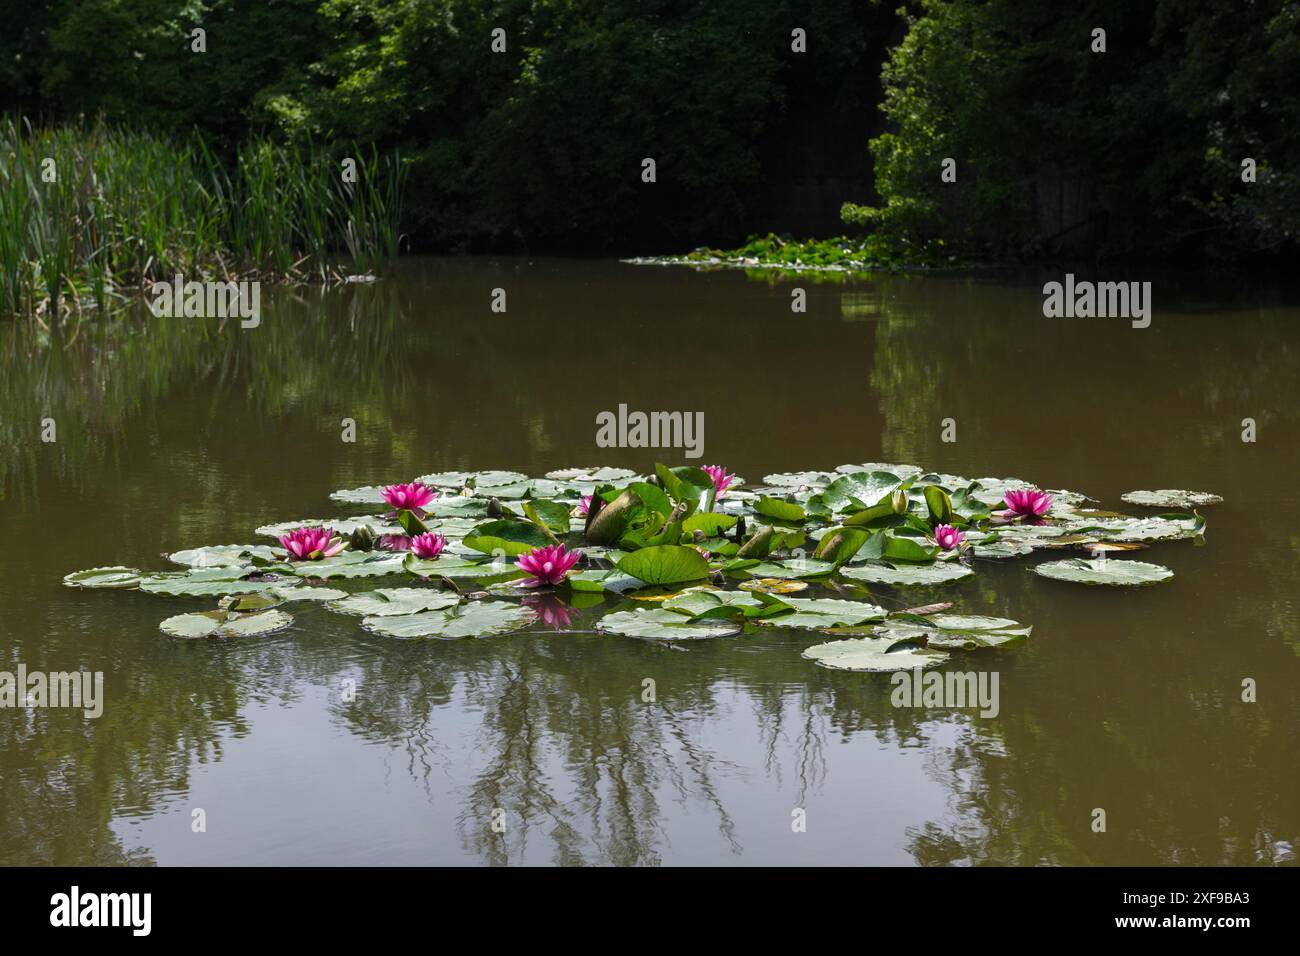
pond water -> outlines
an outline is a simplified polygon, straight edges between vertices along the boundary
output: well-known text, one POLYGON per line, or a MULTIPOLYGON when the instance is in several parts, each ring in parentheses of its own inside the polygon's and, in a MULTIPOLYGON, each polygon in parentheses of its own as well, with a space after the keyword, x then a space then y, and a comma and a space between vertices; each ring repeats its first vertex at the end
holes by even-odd
POLYGON ((1224 297, 1177 278, 1155 282, 1152 327, 1134 330, 1125 319, 1044 319, 1042 281, 912 276, 820 283, 595 261, 419 258, 375 286, 264 292, 261 327, 133 314, 53 348, 11 321, 0 325, 0 528, 0 669, 104 671, 105 712, 95 721, 61 710, 0 711, 0 864, 165 864, 1250 864, 1292 861, 1300 834, 1300 711, 1297 309, 1285 295, 1246 290, 1224 297), (1218 492, 1203 544, 1159 543, 1136 557, 1172 567, 1175 579, 1146 589, 1089 588, 1037 578, 1027 568, 1056 554, 980 564, 978 575, 940 592, 964 609, 1032 623, 1033 637, 1017 646, 955 657, 948 667, 998 672, 1001 713, 892 707, 889 676, 826 671, 799 656, 818 637, 783 629, 671 648, 629 639, 530 632, 479 640, 403 642, 367 634, 355 620, 299 603, 293 628, 263 640, 180 642, 159 634, 160 619, 213 602, 62 587, 65 572, 118 563, 162 570, 165 553, 203 544, 252 542, 259 524, 340 513, 329 492, 453 469, 547 470, 596 463, 646 470, 673 451, 597 448, 595 416, 618 408, 705 412, 705 463, 724 463, 754 483, 768 473, 882 460, 975 477, 1008 476, 1085 492, 1116 508, 1125 490, 1174 487, 1218 492), (791 288, 808 288, 808 313, 791 315, 791 288), (493 288, 507 289, 507 313, 490 311, 493 288), (41 419, 54 418, 57 441, 41 443, 41 419), (341 441, 342 419, 356 421, 356 443, 341 441), (655 679, 657 702, 642 703, 644 678, 655 679), (956 442, 941 441, 943 419, 956 420, 956 442), (1257 682, 1257 702, 1241 701, 1245 678, 1257 682), (1243 418, 1255 420, 1257 441, 1242 442, 1243 418), (1106 832, 1093 832, 1094 809, 1106 810, 1106 832))

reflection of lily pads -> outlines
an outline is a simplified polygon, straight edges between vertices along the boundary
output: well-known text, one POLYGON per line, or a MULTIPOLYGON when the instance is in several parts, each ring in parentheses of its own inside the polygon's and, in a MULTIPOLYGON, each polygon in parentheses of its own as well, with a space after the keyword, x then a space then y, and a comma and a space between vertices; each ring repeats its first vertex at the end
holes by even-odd
POLYGON ((685 615, 659 607, 616 612, 606 615, 597 624, 597 629, 602 632, 641 639, 668 641, 703 639, 731 636, 740 632, 742 625, 726 620, 704 620, 692 623, 685 615))
POLYGON ((373 591, 353 594, 329 604, 328 608, 336 612, 361 616, 386 616, 412 614, 446 608, 459 603, 459 596, 452 592, 435 590, 431 588, 386 588, 373 591))
POLYGON ((1090 560, 1078 558, 1037 565, 1033 570, 1036 574, 1052 579, 1092 585, 1140 586, 1153 584, 1170 579, 1175 575, 1170 569, 1151 563, 1122 559, 1098 559, 1090 560))
POLYGON ((951 583, 971 576, 974 572, 957 562, 938 562, 930 565, 918 564, 902 564, 895 566, 885 562, 870 562, 864 565, 840 568, 841 575, 871 583, 899 586, 933 586, 951 583))
POLYGON ((1208 506, 1222 503, 1222 497, 1213 493, 1170 489, 1133 491, 1123 494, 1121 500, 1134 505, 1154 507, 1189 508, 1208 506))
POLYGON ((835 641, 806 648, 802 653, 803 657, 829 669, 872 672, 889 672, 934 666, 947 660, 949 656, 945 651, 903 643, 890 638, 862 638, 835 641))
POLYGON ((373 616, 364 618, 362 624, 367 630, 380 635, 402 638, 425 638, 456 639, 468 637, 486 637, 521 629, 534 621, 536 615, 528 607, 502 601, 491 602, 477 601, 455 607, 400 616, 373 616))
POLYGON ((282 629, 293 623, 292 616, 280 610, 270 610, 254 614, 241 614, 223 611, 183 614, 168 618, 161 622, 160 629, 170 636, 187 639, 211 637, 240 637, 263 636, 282 629))
POLYGON ((121 566, 113 566, 85 570, 71 573, 63 577, 64 584, 71 587, 86 588, 129 588, 137 586, 140 582, 140 570, 121 566))

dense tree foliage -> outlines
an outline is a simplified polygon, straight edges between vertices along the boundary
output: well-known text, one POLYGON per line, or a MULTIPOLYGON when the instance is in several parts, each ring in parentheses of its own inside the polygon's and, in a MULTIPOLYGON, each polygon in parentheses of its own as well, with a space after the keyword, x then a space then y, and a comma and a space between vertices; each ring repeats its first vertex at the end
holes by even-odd
POLYGON ((844 219, 901 248, 1013 256, 1079 252, 1167 255, 1208 252, 1236 258, 1292 247, 1300 221, 1300 4, 1293 0, 1084 0, 912 0, 900 17, 890 0, 193 0, 35 0, 7 3, 0 45, 0 108, 49 121, 96 115, 161 131, 199 128, 229 156, 249 133, 367 143, 401 151, 409 166, 406 230, 418 245, 457 248, 678 251, 695 244, 732 245, 750 232, 834 233, 833 211, 845 200, 844 219), (641 182, 644 158, 657 163, 657 183, 641 182), (793 29, 806 30, 807 53, 791 50, 793 29), (206 30, 206 54, 191 52, 195 28, 206 30), (941 163, 955 160, 956 183, 941 182, 941 163), (1256 162, 1254 183, 1241 179, 1246 158, 1256 162), (1105 30, 1105 52, 1093 51, 1098 28, 1105 30), (491 48, 496 29, 503 30, 504 52, 491 48))
POLYGON ((1225 4, 1216 0, 1102 0, 1066 6, 1051 0, 922 1, 884 71, 886 112, 891 129, 873 140, 880 206, 846 206, 845 219, 896 233, 918 244, 943 242, 1004 254, 1037 254, 1082 249, 1154 255, 1206 251, 1235 257, 1294 241, 1300 220, 1300 4, 1278 0, 1225 4), (941 166, 948 157, 956 161, 957 183, 942 182, 941 166), (1243 182, 1243 159, 1256 162, 1256 182, 1243 182), (1093 34, 1104 29, 1104 53, 1093 34))

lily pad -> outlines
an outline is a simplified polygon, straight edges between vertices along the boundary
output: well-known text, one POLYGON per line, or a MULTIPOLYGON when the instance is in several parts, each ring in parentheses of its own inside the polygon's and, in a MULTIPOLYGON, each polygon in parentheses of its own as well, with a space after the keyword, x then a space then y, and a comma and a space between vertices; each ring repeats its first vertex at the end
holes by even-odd
POLYGON ((866 672, 890 672, 935 666, 947 660, 949 656, 945 651, 900 642, 889 638, 862 638, 836 641, 812 646, 802 652, 802 657, 813 661, 819 666, 831 669, 866 672))
POLYGON ((299 577, 319 579, 373 577, 403 573, 406 554, 399 552, 344 552, 333 557, 312 561, 295 562, 292 566, 292 572, 299 577))
POLYGON ((732 636, 742 631, 742 624, 724 620, 704 620, 692 622, 682 614, 659 607, 616 612, 606 615, 596 624, 600 632, 641 639, 667 641, 692 640, 732 636))
POLYGON ((160 630, 172 637, 187 639, 211 637, 237 637, 264 636, 287 627, 293 623, 293 616, 276 609, 253 614, 241 614, 234 612, 218 611, 177 615, 166 619, 160 623, 160 630))
POLYGON ((1086 559, 1076 558, 1037 565, 1033 570, 1037 575, 1057 580, 1093 585, 1141 586, 1158 583, 1172 578, 1174 574, 1170 569, 1151 563, 1121 559, 1086 559))
POLYGON ((835 599, 804 599, 783 597, 778 600, 794 609, 793 614, 783 614, 766 619, 763 623, 778 627, 806 628, 811 629, 841 626, 853 626, 885 618, 888 612, 884 608, 864 602, 847 601, 835 599))
POLYGON ((748 580, 739 584, 740 589, 753 592, 758 592, 776 595, 783 595, 797 593, 807 590, 809 586, 807 582, 795 580, 769 577, 748 580))
POLYGON ((121 566, 111 566, 74 572, 64 576, 63 582, 66 586, 80 588, 103 588, 116 589, 136 587, 140 582, 141 573, 138 569, 121 566))
POLYGON ((169 556, 169 560, 176 564, 193 568, 236 566, 246 566, 256 559, 265 562, 275 561, 285 553, 264 545, 217 545, 179 551, 169 556))
POLYGON ((639 549, 620 558, 616 565, 620 570, 650 585, 662 585, 696 580, 706 577, 709 572, 708 561, 694 548, 677 545, 663 545, 639 549))
POLYGON ((874 635, 895 640, 925 640, 930 647, 949 649, 973 649, 995 647, 1028 637, 1032 632, 1032 625, 1023 625, 1011 619, 986 616, 939 613, 927 616, 904 614, 894 616, 874 629, 874 635))
POLYGON ((535 620, 536 614, 526 606, 502 601, 474 601, 459 606, 413 614, 392 616, 371 616, 363 619, 362 626, 373 633, 405 639, 417 638, 459 639, 469 637, 484 637, 506 633, 523 628, 535 620))
POLYGON ((254 570, 249 568, 208 568, 179 572, 168 572, 142 577, 139 585, 141 591, 167 596, 183 596, 188 597, 248 594, 291 586, 293 581, 274 577, 256 581, 245 580, 243 576, 254 570))
POLYGON ((331 601, 340 599, 348 596, 348 592, 333 588, 305 586, 279 587, 273 588, 271 593, 286 601, 331 601))
POLYGON ((955 561, 928 564, 905 564, 893 565, 886 562, 868 562, 867 564, 840 568, 841 575, 870 583, 883 584, 893 586, 934 586, 953 583, 973 575, 972 570, 955 561))
POLYGON ((475 552, 476 557, 472 559, 443 554, 434 559, 423 559, 413 554, 406 554, 403 566, 406 571, 424 577, 471 578, 476 578, 505 572, 515 568, 514 564, 503 559, 496 561, 485 561, 475 552))
POLYGON ((614 483, 623 482, 636 477, 636 473, 628 469, 611 467, 601 467, 597 468, 575 468, 563 469, 547 472, 545 478, 558 482, 575 481, 587 483, 614 483))
POLYGON ((1141 490, 1124 493, 1120 499, 1129 504, 1152 507, 1189 508, 1208 506, 1222 503, 1222 497, 1213 493, 1170 489, 1161 489, 1157 490, 1141 490))
POLYGON ((330 610, 341 613, 362 616, 385 616, 414 614, 426 611, 438 610, 456 605, 460 599, 456 593, 428 588, 385 588, 372 591, 352 594, 327 605, 330 610))

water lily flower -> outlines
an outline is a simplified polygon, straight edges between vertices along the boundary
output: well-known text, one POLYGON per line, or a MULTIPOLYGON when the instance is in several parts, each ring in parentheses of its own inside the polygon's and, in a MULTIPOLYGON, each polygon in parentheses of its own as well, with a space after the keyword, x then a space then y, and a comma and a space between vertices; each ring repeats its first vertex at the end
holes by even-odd
POLYGON ((716 491, 715 498, 721 498, 729 487, 737 481, 738 476, 734 474, 729 474, 724 466, 711 465, 701 468, 712 480, 716 491))
POLYGON ((332 528, 311 527, 300 528, 280 537, 279 542, 290 554, 292 560, 317 560, 334 556, 342 552, 348 543, 340 537, 335 537, 332 528))
POLYGON ((1014 516, 1036 518, 1046 513, 1051 507, 1053 500, 1052 495, 1033 489, 1011 490, 1004 495, 1004 502, 1007 507, 1007 513, 1014 516))
POLYGON ((934 531, 934 539, 939 548, 944 551, 956 550, 965 539, 965 535, 950 525, 938 525, 934 531))
POLYGON ((447 538, 440 533, 426 532, 410 539, 409 550, 419 558, 430 559, 437 558, 447 545, 447 538))
POLYGON ((581 497, 578 507, 579 514, 582 516, 587 516, 590 512, 593 496, 594 495, 585 495, 581 497))
POLYGON ((420 511, 427 505, 438 497, 438 493, 419 481, 410 483, 389 485, 382 489, 382 496, 389 505, 398 510, 410 510, 414 512, 420 511))
POLYGON ((581 551, 571 551, 561 544, 536 548, 518 558, 517 566, 532 576, 523 586, 534 587, 546 584, 555 585, 561 583, 581 555, 581 551))

